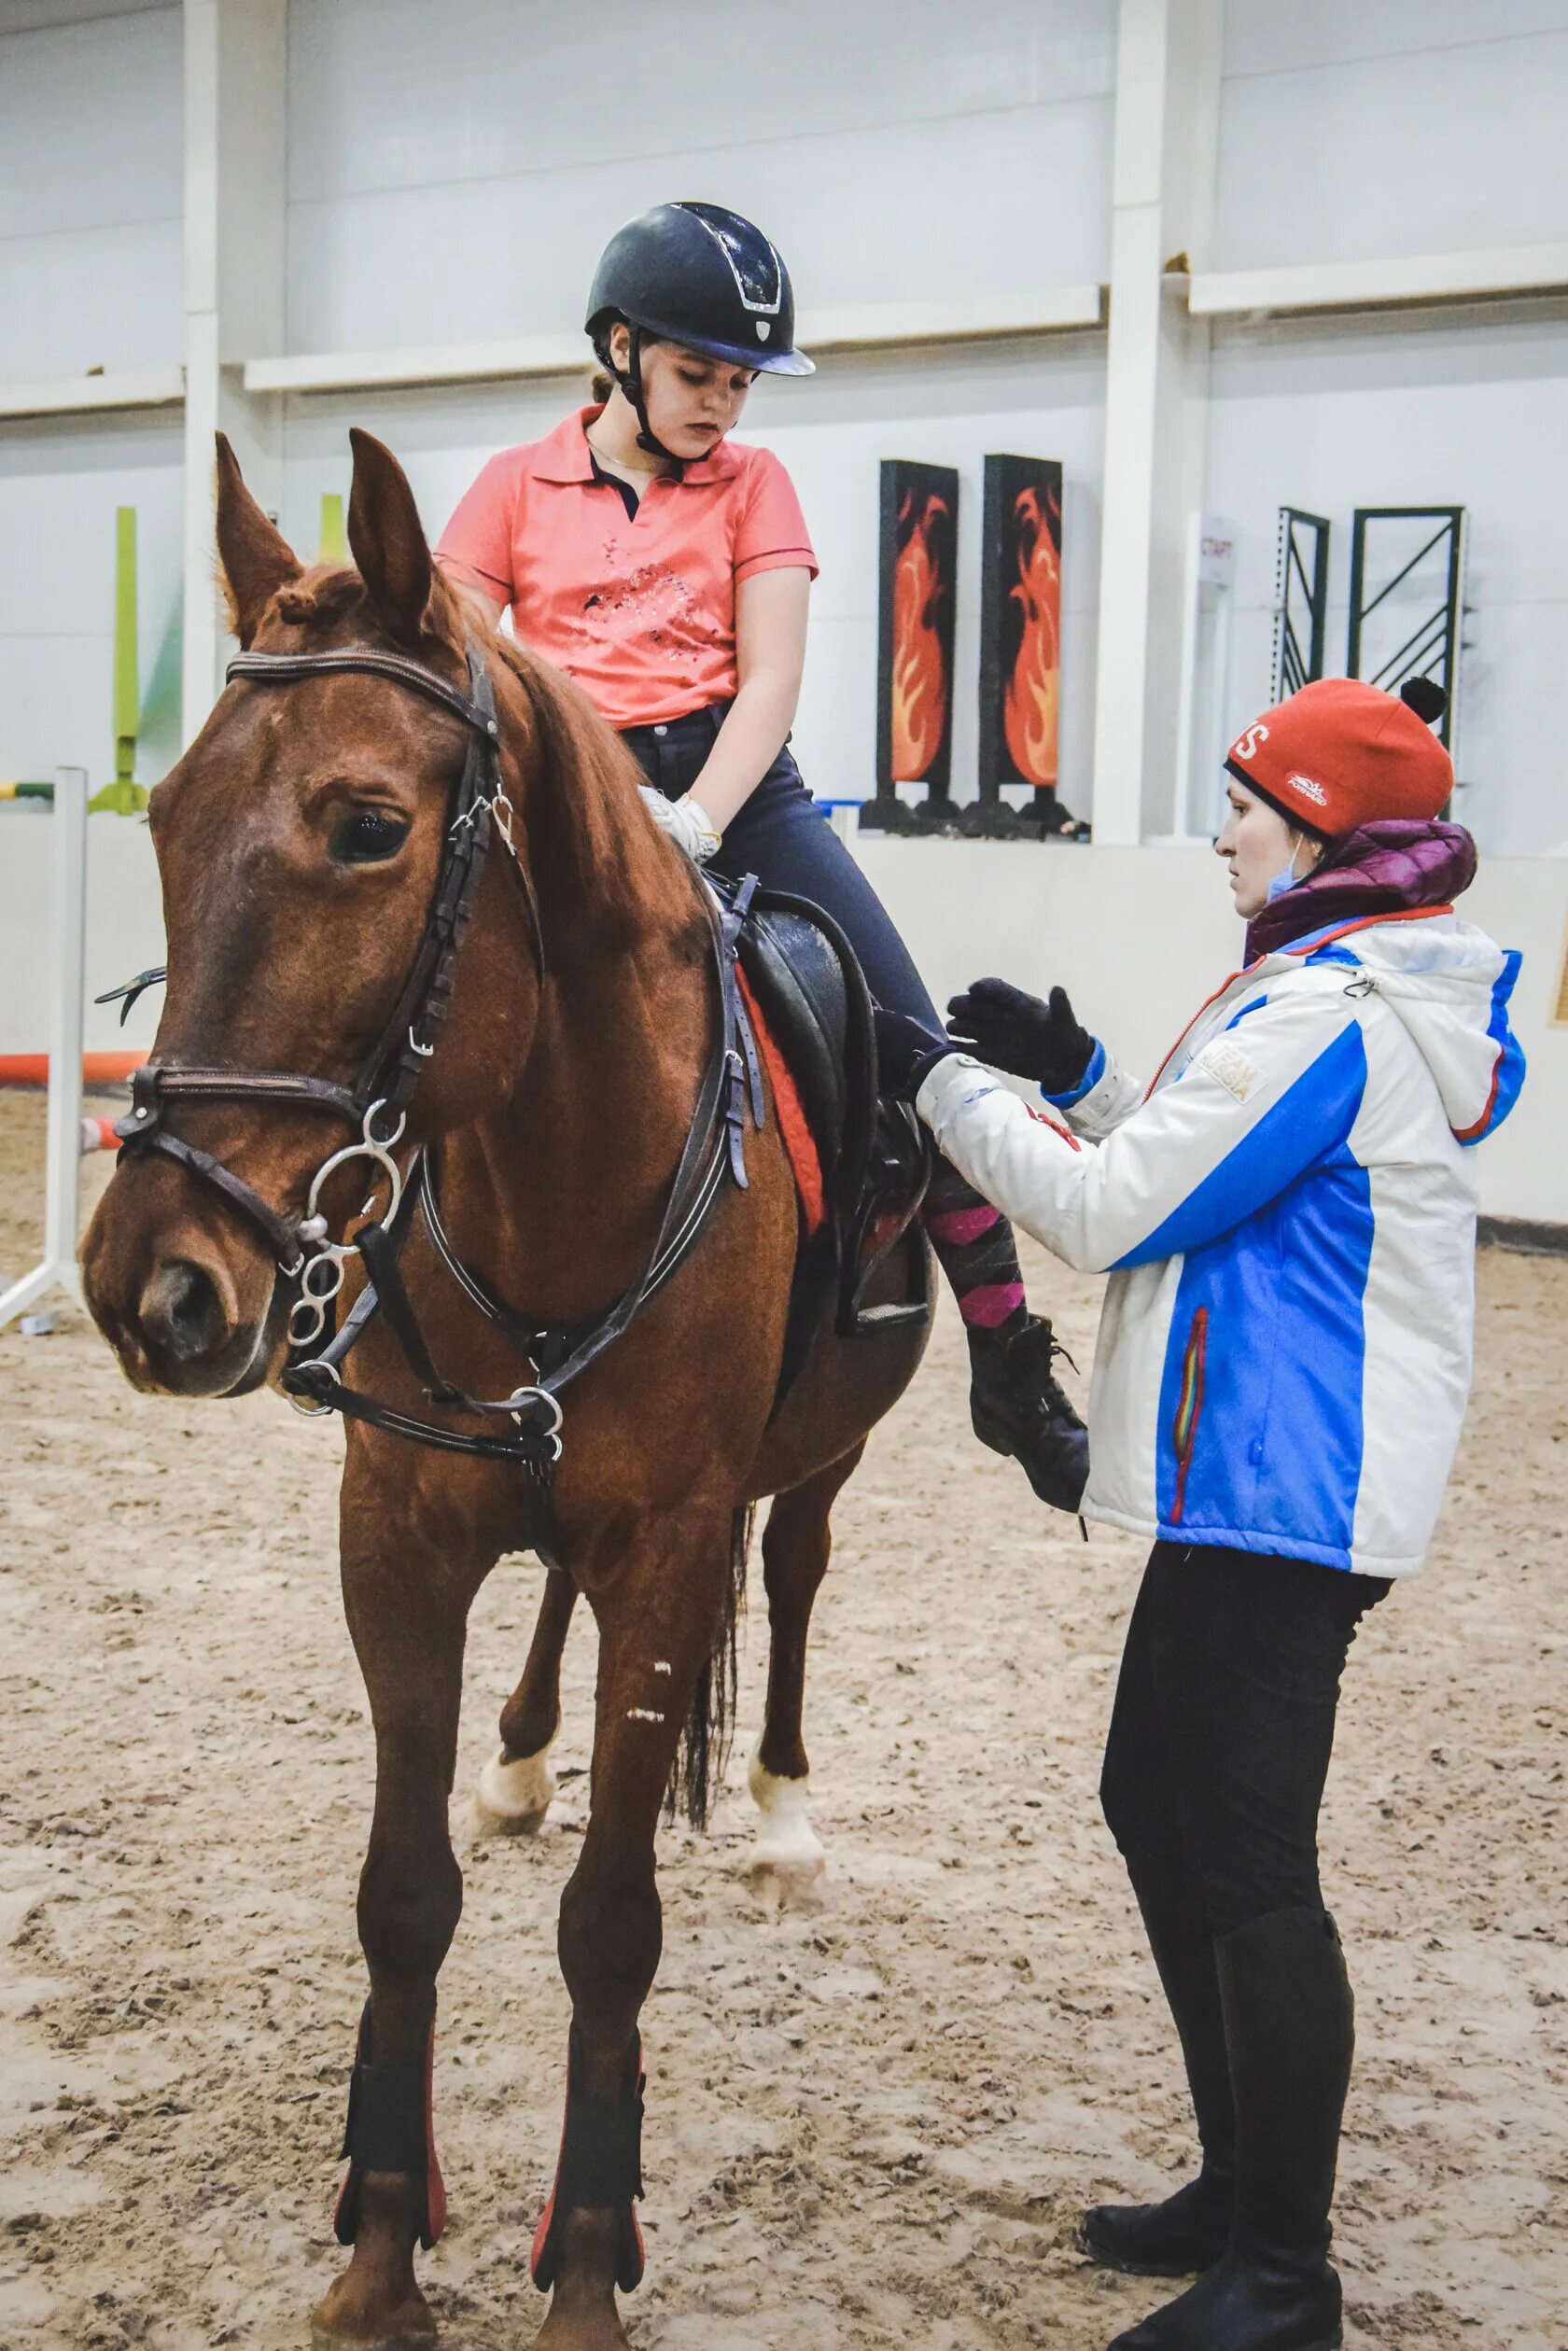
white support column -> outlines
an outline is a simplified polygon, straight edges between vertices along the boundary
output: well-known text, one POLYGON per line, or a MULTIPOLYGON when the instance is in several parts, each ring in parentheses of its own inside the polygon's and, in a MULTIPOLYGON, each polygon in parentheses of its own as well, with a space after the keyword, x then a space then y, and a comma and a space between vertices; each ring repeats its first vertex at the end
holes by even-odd
POLYGON ((49 1043, 45 1244, 41 1262, 0 1295, 0 1327, 54 1289, 78 1304, 82 1295, 77 1265, 83 1064, 88 778, 84 769, 62 766, 56 773, 51 818, 53 1003, 49 1043))
POLYGON ((287 182, 287 0, 185 0, 185 283, 186 346, 183 735, 187 743, 201 729, 218 687, 220 658, 226 639, 220 595, 216 585, 213 500, 215 432, 228 432, 248 483, 265 508, 275 511, 281 493, 281 403, 268 395, 245 394, 241 374, 245 360, 279 355, 284 345, 287 182))
POLYGON ((1207 324, 1189 317, 1166 268, 1182 252, 1201 267, 1211 219, 1217 141, 1223 0, 1121 0, 1118 44, 1101 568, 1092 819, 1097 843, 1125 846, 1173 826, 1183 627, 1183 578, 1185 518, 1201 501, 1209 339, 1207 324))

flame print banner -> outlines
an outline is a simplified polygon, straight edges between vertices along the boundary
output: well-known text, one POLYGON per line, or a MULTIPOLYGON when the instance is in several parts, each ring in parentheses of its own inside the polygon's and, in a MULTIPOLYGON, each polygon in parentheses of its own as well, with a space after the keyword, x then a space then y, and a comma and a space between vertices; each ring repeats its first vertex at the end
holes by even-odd
POLYGON ((1005 783, 1025 783, 1038 790, 1054 790, 1057 780, 1060 653, 1061 465, 1055 461, 987 455, 985 467, 979 728, 980 789, 990 795, 1005 783))
POLYGON ((959 477, 954 469, 894 459, 881 465, 880 590, 878 680, 877 788, 885 795, 898 783, 926 781, 933 796, 945 797, 950 778, 956 560, 959 477))

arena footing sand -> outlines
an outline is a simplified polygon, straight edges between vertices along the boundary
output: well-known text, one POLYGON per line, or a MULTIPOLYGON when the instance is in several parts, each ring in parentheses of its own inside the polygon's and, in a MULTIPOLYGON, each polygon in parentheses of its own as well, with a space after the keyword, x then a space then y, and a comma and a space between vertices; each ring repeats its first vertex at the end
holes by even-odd
MULTIPOLYGON (((1086 2197, 1156 2192, 1189 2154, 1171 2036, 1095 1797, 1099 1751, 1141 1553, 1134 1541, 1046 1518, 1016 1472, 968 1438, 959 1330, 945 1309, 927 1366, 840 1504, 836 1562, 819 1607, 806 1723, 829 1871, 820 1910, 777 1915, 740 1882, 752 1821, 739 1750, 710 1839, 665 1835, 665 1961, 649 2006, 648 2286, 625 2307, 643 2351, 1098 2350, 1169 2289, 1095 2273, 1074 2249, 1074 2218, 1086 2197)), ((353 1905, 371 1800, 371 1731, 338 1602, 333 1535, 339 1433, 304 1423, 271 1396, 193 1406, 136 1397, 80 1314, 48 1340, 0 1333, 0 1678, 7 1730, 0 1855, 0 2344, 7 2351, 192 2351, 302 2345, 308 2309, 339 2262, 328 2218, 362 1974, 353 1905)), ((1412 2351, 1563 2351, 1568 2343, 1568 1882, 1563 1826, 1568 1603, 1562 1526, 1568 1426, 1568 1263, 1487 1253, 1481 1260, 1477 1386, 1460 1468, 1429 1571, 1371 1616, 1353 1653, 1324 1830, 1325 1876, 1359 1989, 1360 2043, 1337 2218, 1352 2345, 1412 2351)), ((539 1570, 505 1562, 474 1611, 455 1816, 468 1906, 441 1985, 436 2108, 454 2223, 423 2268, 449 2351, 519 2351, 542 2316, 525 2261, 555 2154, 567 2010, 553 1954, 556 1901, 581 1831, 594 1649, 585 1625, 570 1644, 558 1804, 539 1839, 473 1842, 469 1799, 526 1641, 539 1570)), ((0 1097, 0 1271, 20 1272, 37 1247, 42 1102, 0 1097)), ((1099 1285, 1033 1259, 1030 1279, 1086 1371, 1099 1285)), ((747 1636, 741 1742, 756 1736, 766 1643, 760 1600, 747 1636)))

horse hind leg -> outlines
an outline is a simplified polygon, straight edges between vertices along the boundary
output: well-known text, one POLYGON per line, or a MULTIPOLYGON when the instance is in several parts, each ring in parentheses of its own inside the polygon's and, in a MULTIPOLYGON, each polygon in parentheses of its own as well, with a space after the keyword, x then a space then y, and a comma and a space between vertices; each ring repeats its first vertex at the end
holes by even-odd
POLYGON ((482 1767, 475 1799, 475 1826, 480 1834, 535 1835, 541 1826, 558 1786, 549 1757, 560 1723, 559 1682, 562 1658, 576 1598, 576 1588, 566 1574, 554 1569, 548 1573, 524 1674, 500 1714, 500 1749, 482 1767))
POLYGON ((773 1500, 763 1540, 763 1575, 770 1619, 770 1658, 764 1725, 749 1772, 749 1790, 760 1811, 759 1834, 742 1868, 752 1891, 774 1908, 809 1907, 819 1899, 827 1856, 810 1821, 809 1765, 803 1736, 805 1662, 812 1609, 831 1555, 831 1513, 837 1495, 861 1460, 863 1442, 809 1478, 773 1500))

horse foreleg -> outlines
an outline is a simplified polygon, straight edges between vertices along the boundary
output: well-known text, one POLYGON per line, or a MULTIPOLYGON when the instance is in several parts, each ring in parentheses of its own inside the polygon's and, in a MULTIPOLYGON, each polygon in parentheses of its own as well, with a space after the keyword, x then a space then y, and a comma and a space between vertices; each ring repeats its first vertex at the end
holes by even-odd
POLYGON ((501 1749, 483 1766, 475 1802, 476 1823, 481 1831, 532 1835, 539 1830, 558 1785, 549 1757, 560 1723, 559 1686, 562 1657, 577 1594, 570 1577, 553 1569, 547 1575, 524 1673, 500 1716, 501 1749))
POLYGON ((812 1609, 830 1560, 832 1505, 861 1457, 863 1443, 773 1502, 763 1538, 763 1578, 769 1606, 770 1659, 763 1730, 749 1770, 749 1789, 761 1813, 758 1837, 742 1868, 754 1891, 780 1907, 812 1902, 826 1868, 826 1855, 810 1822, 809 1765, 803 1736, 805 1665, 812 1609))
POLYGON ((600 1628, 600 1657, 590 1815, 579 1863, 562 1896, 557 1948, 572 2007, 564 2129, 553 2191, 534 2242, 534 2282, 552 2291, 552 2308, 538 2340, 541 2351, 617 2351, 628 2342, 616 2310, 616 2290, 632 2291, 642 2275, 643 2253, 635 2204, 640 2192, 642 2063, 638 2019, 661 1955, 662 1916, 655 1873, 654 1839, 660 1810, 695 1689, 721 1624, 729 1524, 692 1514, 617 1575, 612 1590, 595 1603, 600 1628))
POLYGON ((353 2246, 352 2260, 313 2315, 313 2341, 323 2351, 390 2351, 434 2342, 437 2328, 414 2277, 413 2247, 434 2244, 444 2223, 444 2192, 434 2149, 429 2099, 438 1975, 460 1915, 463 1880, 449 1840, 448 1809, 455 1770, 466 1616, 479 1577, 461 1575, 432 1556, 344 1554, 343 1578, 346 1615, 371 1703, 376 1747, 375 1808, 357 1899, 358 1929, 371 1977, 352 2081, 345 2150, 351 2159, 334 2218, 339 2240, 353 2246))

